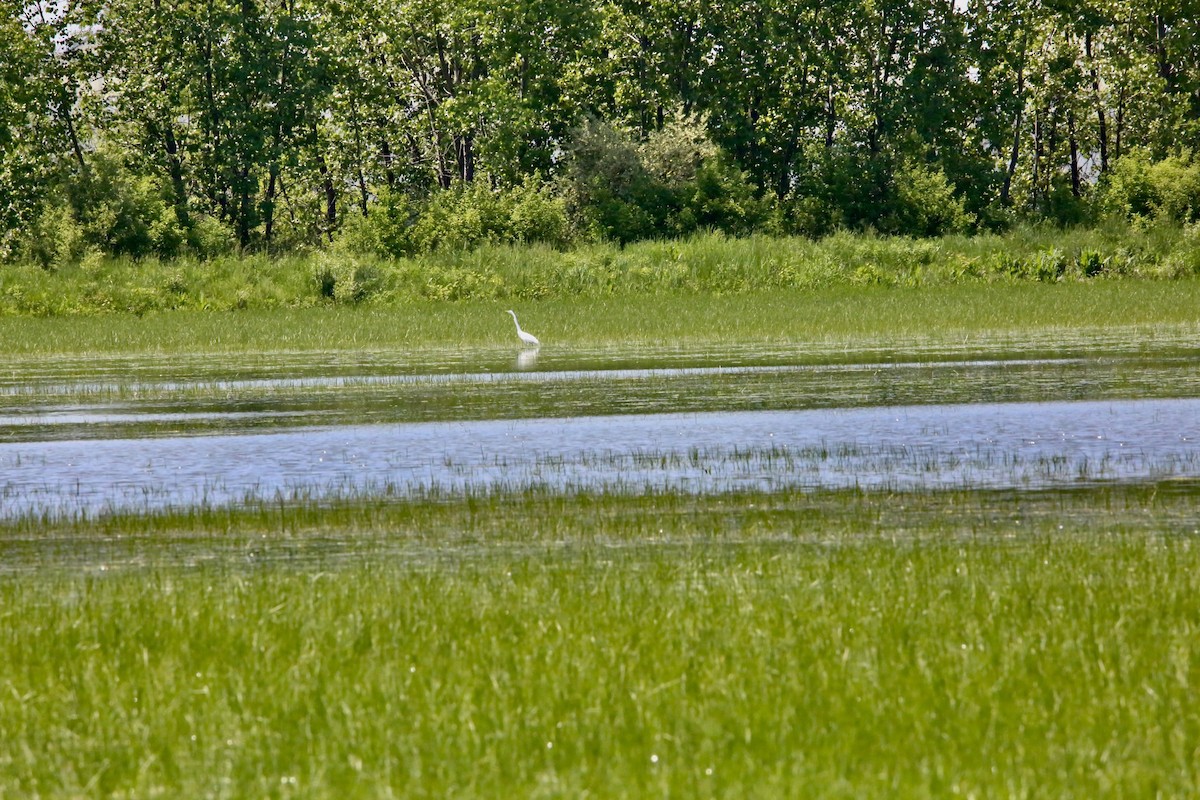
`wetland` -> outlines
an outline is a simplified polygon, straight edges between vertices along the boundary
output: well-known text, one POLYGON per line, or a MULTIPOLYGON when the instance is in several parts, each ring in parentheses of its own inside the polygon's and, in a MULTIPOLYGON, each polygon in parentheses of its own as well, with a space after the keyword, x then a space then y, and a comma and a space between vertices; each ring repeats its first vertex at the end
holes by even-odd
POLYGON ((463 361, 488 365, 487 371, 460 372, 463 363, 341 365, 339 374, 315 374, 312 365, 259 362, 259 379, 209 363, 205 378, 188 381, 138 373, 134 364, 96 369, 79 381, 77 364, 0 386, 7 405, 0 409, 0 512, 35 517, 377 495, 397 498, 525 490, 720 493, 753 488, 921 490, 952 487, 1031 488, 1097 482, 1200 478, 1200 400, 1194 395, 1200 361, 1182 350, 1125 356, 919 362, 789 363, 785 353, 678 353, 657 363, 641 354, 633 367, 598 369, 598 354, 550 355, 508 371, 482 357, 463 361))
MULTIPOLYGON (((480 308, 435 311, 465 326, 457 344, 271 347, 264 333, 230 332, 238 346, 186 352, 136 345, 63 348, 19 341, 0 378, 0 796, 649 796, 1061 796, 1065 793, 1187 794, 1200 788, 1200 717, 1190 700, 1199 674, 1200 342, 1196 322, 1140 317, 1136 324, 973 326, 918 319, 863 334, 703 335, 703 303, 685 337, 568 335, 579 307, 536 306, 520 317, 545 343, 535 352, 469 329, 480 308)), ((893 296, 863 291, 864 315, 893 296)), ((787 297, 760 317, 780 320, 787 297)), ((229 319, 267 331, 260 317, 229 319)), ((43 336, 55 322, 30 323, 43 336)))

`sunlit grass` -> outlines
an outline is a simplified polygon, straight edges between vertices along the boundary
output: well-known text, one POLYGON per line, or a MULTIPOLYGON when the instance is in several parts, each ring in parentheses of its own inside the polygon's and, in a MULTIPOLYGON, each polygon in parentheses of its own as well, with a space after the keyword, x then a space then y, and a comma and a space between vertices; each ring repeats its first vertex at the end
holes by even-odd
MULTIPOLYGON (((1117 329, 1131 340, 1152 340, 1164 331, 1194 333, 1200 325, 1200 279, 1167 282, 1122 281, 1052 284, 968 284, 930 288, 839 287, 815 291, 792 289, 721 296, 681 293, 596 298, 575 297, 517 303, 523 326, 541 338, 544 349, 669 343, 681 346, 763 343, 855 349, 887 347, 898 351, 928 343, 1043 338, 1052 342, 1065 336, 1117 329)), ((129 353, 168 356, 178 354, 389 350, 406 352, 473 347, 514 347, 518 344, 505 303, 477 301, 445 302, 422 301, 387 307, 328 307, 227 312, 172 311, 138 316, 125 314, 41 318, 0 316, 0 335, 10 356, 56 353, 129 353)))
POLYGON ((744 496, 735 498, 493 497, 460 504, 204 512, 40 531, 63 546, 130 535, 168 560, 49 565, 0 578, 0 794, 19 796, 716 796, 1185 796, 1197 791, 1200 714, 1193 699, 1200 661, 1200 553, 1194 545, 1195 488, 1166 486, 1038 494, 744 496), (297 560, 297 543, 325 537, 341 545, 297 560), (228 536, 241 556, 202 557, 228 536))
POLYGON ((270 257, 264 254, 226 255, 207 260, 187 258, 166 262, 95 256, 50 271, 32 264, 9 264, 0 269, 0 314, 47 315, 146 314, 165 310, 218 311, 365 305, 375 307, 405 306, 428 301, 489 303, 503 306, 584 297, 595 300, 684 293, 726 296, 854 287, 932 288, 976 284, 1066 283, 1196 278, 1200 273, 1200 238, 1192 228, 1164 227, 1148 230, 1119 227, 1065 230, 1049 227, 1021 227, 1007 233, 917 240, 841 232, 818 241, 791 237, 729 238, 719 234, 703 234, 680 240, 639 242, 623 247, 595 243, 564 252, 541 246, 484 246, 475 250, 438 252, 410 259, 381 260, 343 252, 312 252, 270 257))

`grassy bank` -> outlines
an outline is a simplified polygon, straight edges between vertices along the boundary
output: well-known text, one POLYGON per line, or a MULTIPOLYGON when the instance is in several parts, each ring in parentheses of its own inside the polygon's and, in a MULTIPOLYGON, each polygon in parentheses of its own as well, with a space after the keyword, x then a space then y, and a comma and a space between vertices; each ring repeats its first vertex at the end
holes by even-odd
POLYGON ((504 304, 581 297, 594 300, 654 294, 701 293, 725 296, 779 290, 818 290, 849 286, 927 287, 977 283, 1092 281, 1119 278, 1176 278, 1200 275, 1200 235, 1192 228, 1165 228, 1143 231, 1127 228, 1064 231, 1050 228, 1024 228, 1006 234, 921 240, 840 234, 821 240, 759 237, 733 239, 711 234, 678 241, 637 243, 624 248, 596 244, 565 253, 542 247, 487 247, 467 252, 447 252, 389 262, 336 253, 282 256, 225 256, 209 260, 137 261, 93 257, 53 270, 11 264, 0 269, 0 314, 45 316, 119 312, 141 314, 164 310, 234 310, 342 305, 396 306, 423 301, 478 301, 504 304))
MULTIPOLYGON (((1032 494, 749 496, 731 498, 482 497, 473 505, 380 506, 275 514, 268 508, 220 520, 204 515, 39 531, 44 543, 93 545, 114 535, 144 537, 141 559, 21 570, 0 580, 0 794, 7 796, 540 797, 995 796, 1188 795, 1198 789, 1200 716, 1192 702, 1199 660, 1200 556, 1192 538, 1194 486, 1032 494), (233 535, 241 558, 198 556, 233 535), (317 547, 324 536, 341 543, 341 551, 317 547), (314 545, 307 560, 295 556, 302 541, 314 545), (400 545, 384 558, 373 544, 400 545), (177 562, 174 550, 201 547, 177 562)), ((9 530, 2 539, 10 555, 25 536, 9 530)))

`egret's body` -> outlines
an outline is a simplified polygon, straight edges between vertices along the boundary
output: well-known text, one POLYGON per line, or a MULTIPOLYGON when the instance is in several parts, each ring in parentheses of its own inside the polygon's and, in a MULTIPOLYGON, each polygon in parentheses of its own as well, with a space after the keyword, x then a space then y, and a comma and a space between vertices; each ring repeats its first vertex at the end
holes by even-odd
POLYGON ((518 338, 524 343, 531 346, 540 346, 539 340, 531 334, 521 329, 517 316, 513 310, 508 310, 508 313, 513 317, 517 332, 518 338))

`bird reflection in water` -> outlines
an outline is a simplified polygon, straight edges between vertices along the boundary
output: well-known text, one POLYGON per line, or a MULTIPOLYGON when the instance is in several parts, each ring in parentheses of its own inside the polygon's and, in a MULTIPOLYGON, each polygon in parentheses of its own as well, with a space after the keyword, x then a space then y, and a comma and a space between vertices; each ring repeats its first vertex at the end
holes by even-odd
POLYGON ((531 370, 536 368, 539 350, 535 347, 522 350, 518 355, 516 361, 516 368, 519 370, 531 370))

